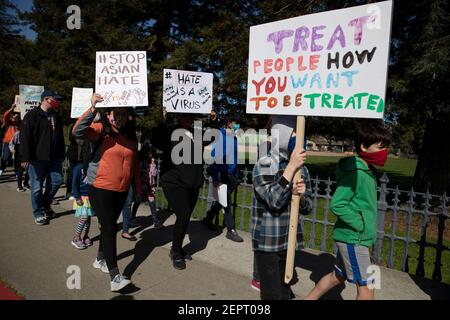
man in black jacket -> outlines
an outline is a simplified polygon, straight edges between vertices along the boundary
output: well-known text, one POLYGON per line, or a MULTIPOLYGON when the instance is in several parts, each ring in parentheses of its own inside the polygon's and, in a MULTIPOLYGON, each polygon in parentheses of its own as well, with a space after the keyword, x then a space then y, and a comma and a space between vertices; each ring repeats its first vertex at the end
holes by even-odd
POLYGON ((31 185, 31 197, 33 210, 33 214, 36 224, 41 225, 47 224, 49 219, 53 217, 53 210, 49 207, 62 182, 62 165, 65 155, 65 148, 62 121, 60 117, 55 111, 59 106, 59 97, 53 91, 46 89, 41 96, 41 106, 33 109, 26 114, 22 122, 22 126, 20 136, 21 143, 20 150, 22 157, 22 168, 28 169, 31 185), (50 179, 50 187, 46 187, 43 193, 43 187, 45 179, 50 179))

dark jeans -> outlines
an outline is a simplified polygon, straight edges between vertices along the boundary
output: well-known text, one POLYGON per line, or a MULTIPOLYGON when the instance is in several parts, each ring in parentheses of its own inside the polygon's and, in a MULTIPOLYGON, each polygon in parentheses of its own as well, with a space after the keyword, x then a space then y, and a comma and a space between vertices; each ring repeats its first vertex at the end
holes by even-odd
POLYGON ((253 265, 253 279, 259 282, 260 281, 260 277, 258 269, 258 266, 256 262, 256 255, 254 252, 253 265))
POLYGON ((73 170, 74 168, 77 164, 77 162, 75 161, 68 160, 69 166, 67 175, 66 186, 66 196, 67 196, 71 195, 72 191, 73 170))
POLYGON ((257 268, 260 278, 260 283, 261 289, 260 294, 261 300, 287 300, 291 298, 293 294, 289 285, 284 283, 284 278, 286 262, 286 251, 280 252, 268 252, 254 251, 257 268))
POLYGON ((2 153, 0 169, 4 171, 7 166, 9 158, 10 160, 11 153, 9 147, 9 143, 3 143, 2 146, 2 153))
POLYGON ((232 206, 232 202, 231 195, 237 187, 237 178, 232 175, 224 175, 221 180, 221 184, 222 183, 227 185, 227 207, 222 207, 222 206, 218 201, 214 202, 207 214, 205 219, 212 223, 214 219, 219 213, 222 208, 224 208, 224 224, 229 231, 235 228, 235 222, 234 217, 231 211, 232 206))
POLYGON ((132 217, 132 208, 134 197, 134 190, 132 186, 130 184, 130 186, 125 203, 123 207, 122 213, 123 223, 122 232, 125 233, 129 233, 130 221, 132 217))
POLYGON ((171 186, 163 186, 164 195, 167 199, 169 205, 175 213, 176 217, 176 221, 174 226, 172 246, 172 250, 175 259, 182 257, 182 245, 192 213, 196 205, 199 193, 199 189, 187 189, 171 186))
POLYGON ((108 269, 111 270, 117 267, 117 244, 116 240, 117 226, 117 221, 124 206, 128 192, 117 192, 96 188, 92 186, 88 190, 89 195, 89 199, 95 214, 98 218, 100 229, 99 252, 103 252, 108 269))
POLYGON ((52 161, 32 161, 29 163, 28 172, 30 177, 31 187, 31 195, 34 219, 43 216, 45 209, 50 207, 54 197, 62 183, 62 161, 58 160, 52 161), (44 183, 45 181, 45 192, 43 192, 44 183))

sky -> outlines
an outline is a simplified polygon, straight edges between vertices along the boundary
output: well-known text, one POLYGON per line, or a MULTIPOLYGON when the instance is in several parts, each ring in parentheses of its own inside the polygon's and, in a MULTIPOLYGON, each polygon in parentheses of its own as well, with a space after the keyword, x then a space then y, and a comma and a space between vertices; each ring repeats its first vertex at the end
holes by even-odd
MULTIPOLYGON (((12 3, 21 11, 30 11, 33 5, 33 0, 11 0, 12 3)), ((35 40, 37 34, 27 26, 23 27, 21 27, 21 31, 20 33, 30 40, 35 40)))

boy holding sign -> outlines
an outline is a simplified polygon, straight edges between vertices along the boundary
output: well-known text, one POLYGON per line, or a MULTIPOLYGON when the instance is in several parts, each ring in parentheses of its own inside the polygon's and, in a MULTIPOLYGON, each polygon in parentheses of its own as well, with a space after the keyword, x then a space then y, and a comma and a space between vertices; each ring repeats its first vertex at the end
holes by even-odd
MULTIPOLYGON (((294 174, 301 169, 302 179, 297 182, 293 191, 301 196, 299 213, 307 213, 312 209, 310 177, 307 168, 303 165, 306 159, 306 151, 294 149, 296 136, 294 132, 296 117, 292 116, 272 116, 272 143, 270 153, 258 160, 253 171, 253 184, 254 190, 252 202, 252 243, 255 256, 256 268, 259 272, 261 296, 261 300, 286 300, 292 298, 293 294, 289 285, 284 284, 284 276, 288 243, 290 208, 294 174)), ((300 234, 302 229, 298 228, 300 234)))
POLYGON ((333 238, 336 242, 338 250, 334 271, 322 278, 305 299, 310 300, 318 299, 329 290, 347 280, 357 286, 357 299, 371 300, 375 297, 373 290, 368 285, 373 283, 368 269, 371 265, 369 249, 375 243, 376 237, 377 209, 377 191, 374 165, 382 167, 387 159, 387 151, 386 146, 389 142, 387 131, 382 126, 379 120, 367 120, 362 122, 356 133, 355 144, 358 155, 341 159, 338 163, 336 170, 337 188, 333 196, 330 208, 337 218, 333 232, 333 238))

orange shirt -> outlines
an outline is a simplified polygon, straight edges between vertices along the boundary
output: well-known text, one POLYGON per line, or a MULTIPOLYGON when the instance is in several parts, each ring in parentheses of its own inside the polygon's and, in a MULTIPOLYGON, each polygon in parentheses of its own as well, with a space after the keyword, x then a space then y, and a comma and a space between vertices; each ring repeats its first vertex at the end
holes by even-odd
POLYGON ((9 110, 5 112, 3 116, 3 122, 7 128, 3 141, 3 143, 9 143, 17 130, 18 130, 18 125, 17 121, 14 121, 10 119, 10 114, 12 111, 13 110, 9 110))

